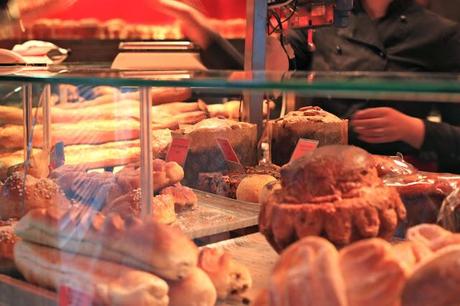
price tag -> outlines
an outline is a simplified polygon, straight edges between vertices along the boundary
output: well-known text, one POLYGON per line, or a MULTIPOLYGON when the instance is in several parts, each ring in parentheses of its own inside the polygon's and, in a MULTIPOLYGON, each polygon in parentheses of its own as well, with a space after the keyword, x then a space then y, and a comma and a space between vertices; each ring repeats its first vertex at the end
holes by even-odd
POLYGON ((190 140, 186 138, 174 138, 171 144, 167 154, 166 161, 172 161, 176 162, 182 166, 184 166, 188 153, 190 145, 190 140))
POLYGON ((217 138, 216 140, 223 155, 226 160, 226 161, 234 163, 241 164, 232 146, 228 140, 229 139, 221 138, 217 138))
POLYGON ((93 306, 93 300, 92 295, 87 293, 82 290, 77 289, 69 285, 61 285, 59 288, 59 301, 58 306, 93 306))
POLYGON ((320 142, 316 140, 304 139, 300 138, 293 153, 290 161, 293 161, 297 159, 310 152, 314 151, 317 147, 319 143, 320 142))
POLYGON ((58 142, 53 148, 51 151, 50 156, 50 169, 52 170, 57 168, 65 164, 64 142, 58 142))

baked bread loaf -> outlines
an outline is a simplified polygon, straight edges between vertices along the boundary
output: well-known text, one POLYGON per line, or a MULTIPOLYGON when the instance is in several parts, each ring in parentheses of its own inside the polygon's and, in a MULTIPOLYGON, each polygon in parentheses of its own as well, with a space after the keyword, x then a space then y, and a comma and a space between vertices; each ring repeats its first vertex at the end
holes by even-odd
POLYGON ((242 180, 238 186, 236 192, 236 199, 238 200, 256 203, 260 203, 260 198, 262 191, 267 184, 277 181, 275 177, 268 175, 249 175, 242 180))
POLYGON ((285 250, 276 263, 269 281, 268 290, 268 306, 294 306, 301 305, 330 306, 348 306, 345 288, 346 284, 340 272, 339 259, 338 253, 333 245, 324 239, 317 237, 306 237, 285 250))
POLYGON ((171 280, 177 280, 185 278, 197 264, 198 250, 194 243, 189 239, 178 229, 150 220, 142 221, 138 218, 130 217, 123 218, 117 214, 113 214, 106 217, 100 213, 86 212, 82 213, 82 209, 78 206, 65 211, 61 211, 54 209, 38 209, 31 211, 19 221, 15 228, 16 234, 21 238, 27 241, 38 243, 66 251, 84 255, 97 256, 102 259, 130 266, 153 273, 163 278, 171 280), (97 255, 94 251, 99 250, 97 255))
POLYGON ((460 246, 457 245, 440 251, 418 266, 404 287, 402 294, 402 306, 449 306, 460 305, 460 296, 459 292, 460 276, 460 246))
POLYGON ((223 299, 235 297, 239 296, 246 292, 252 285, 252 279, 248 269, 243 265, 239 263, 231 257, 232 256, 220 249, 201 248, 198 263, 198 267, 202 269, 210 278, 216 289, 218 298, 223 299))
POLYGON ((216 289, 208 276, 205 272, 195 266, 184 280, 176 281, 168 281, 169 289, 169 306, 214 306, 217 300, 216 289))
POLYGON ((167 283, 153 274, 140 271, 121 265, 94 258, 63 252, 59 250, 23 241, 19 241, 15 247, 15 264, 27 281, 40 286, 56 290, 68 280, 73 283, 82 283, 85 288, 91 288, 93 292, 92 298, 95 304, 108 306, 113 305, 125 306, 134 305, 153 305, 164 306, 168 305, 168 288, 167 283))
POLYGON ((272 162, 281 166, 289 162, 299 139, 304 138, 319 141, 319 146, 339 144, 345 145, 348 144, 348 120, 343 120, 330 113, 327 112, 316 106, 308 106, 295 111, 291 112, 282 118, 275 120, 269 122, 271 133, 271 144, 272 162))
POLYGON ((393 245, 393 249, 396 254, 397 258, 399 258, 400 262, 404 267, 408 271, 412 271, 416 265, 425 259, 433 255, 433 252, 425 245, 416 241, 404 241, 393 245))
POLYGON ((202 121, 194 125, 185 127, 177 131, 173 131, 173 138, 188 138, 190 141, 190 148, 184 168, 185 172, 185 185, 193 187, 197 186, 198 178, 198 174, 202 172, 222 172, 227 169, 227 165, 216 140, 221 137, 227 139, 233 148, 240 161, 244 165, 254 165, 257 160, 256 151, 257 141, 257 129, 256 125, 227 119, 213 118, 202 120, 202 121))
POLYGON ((175 211, 179 212, 184 210, 195 209, 198 203, 197 195, 193 191, 193 190, 178 183, 173 186, 167 187, 161 190, 160 193, 161 194, 172 198, 174 203, 175 211))
POLYGON ((280 251, 299 238, 312 235, 321 235, 337 245, 342 246, 364 238, 381 237, 387 239, 391 238, 399 222, 405 219, 405 209, 396 190, 385 186, 378 176, 373 160, 367 152, 357 147, 336 145, 320 147, 312 153, 297 160, 283 167, 281 171, 281 188, 275 188, 272 194, 264 196, 265 200, 262 204, 259 220, 259 228, 276 251, 280 251))
POLYGON ((419 243, 425 246, 434 252, 436 252, 444 248, 449 247, 453 245, 460 245, 460 234, 448 231, 437 225, 431 224, 423 224, 416 226, 409 229, 406 234, 406 240, 413 241, 419 243))
POLYGON ((373 159, 374 159, 379 177, 389 177, 396 176, 411 175, 416 173, 417 169, 412 165, 407 162, 400 156, 392 156, 372 155, 373 159))
POLYGON ((371 305, 380 306, 396 306, 400 305, 400 298, 403 287, 407 279, 409 272, 404 267, 389 243, 381 239, 371 239, 357 242, 345 248, 340 251, 340 270, 346 285, 346 292, 348 305, 359 306, 367 306, 371 305))
POLYGON ((33 209, 40 208, 59 207, 64 209, 70 206, 70 203, 61 190, 53 181, 45 178, 39 179, 33 177, 22 173, 13 173, 0 188, 0 219, 19 218, 23 216, 29 211, 33 209))
MULTIPOLYGON (((107 204, 102 211, 106 216, 112 213, 117 213, 123 216, 128 216, 141 217, 141 189, 135 189, 107 204)), ((160 223, 170 224, 176 221, 175 206, 175 199, 170 195, 158 195, 153 198, 152 205, 152 219, 160 223)))

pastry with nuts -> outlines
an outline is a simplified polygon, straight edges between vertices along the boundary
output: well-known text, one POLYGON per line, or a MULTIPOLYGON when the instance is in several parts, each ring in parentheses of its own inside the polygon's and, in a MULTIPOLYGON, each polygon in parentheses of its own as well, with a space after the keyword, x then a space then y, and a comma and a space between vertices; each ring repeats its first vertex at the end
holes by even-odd
POLYGON ((0 260, 4 259, 13 260, 13 252, 14 246, 18 239, 16 235, 14 233, 13 228, 16 221, 10 220, 6 221, 1 221, 0 224, 0 260))
POLYGON ((51 180, 46 178, 38 179, 32 176, 17 172, 10 175, 0 189, 0 219, 19 218, 23 216, 29 211, 33 209, 39 208, 60 207, 65 208, 70 206, 70 203, 65 196, 57 184, 51 180))
POLYGON ((348 144, 348 121, 339 118, 332 114, 327 112, 316 106, 307 106, 296 111, 290 112, 285 116, 279 119, 270 121, 269 123, 271 134, 271 144, 272 162, 281 166, 288 163, 300 138, 315 140, 319 141, 319 146, 339 144, 344 145, 348 144))

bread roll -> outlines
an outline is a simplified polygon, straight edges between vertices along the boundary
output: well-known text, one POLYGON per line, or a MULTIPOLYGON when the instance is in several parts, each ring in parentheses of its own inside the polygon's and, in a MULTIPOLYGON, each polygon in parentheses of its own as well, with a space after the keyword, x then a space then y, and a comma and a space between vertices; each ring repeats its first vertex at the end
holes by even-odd
POLYGON ((433 255, 433 252, 425 245, 415 241, 405 241, 400 243, 393 245, 393 249, 396 255, 400 262, 406 270, 411 272, 417 264, 429 257, 433 255))
POLYGON ((113 214, 106 217, 99 213, 87 212, 82 213, 82 209, 76 206, 65 212, 53 209, 38 209, 31 211, 19 221, 15 229, 18 236, 25 240, 38 243, 70 252, 94 256, 96 247, 99 252, 99 258, 135 267, 153 273, 165 279, 176 280, 185 278, 197 264, 198 250, 194 243, 178 229, 150 220, 143 221, 133 217, 122 218, 119 214, 113 214))
POLYGON ((347 303, 345 292, 345 284, 344 280, 339 272, 339 258, 338 253, 333 245, 325 239, 317 237, 307 237, 289 247, 285 251, 280 257, 273 271, 269 284, 269 306, 296 306, 300 305, 313 306, 343 306, 352 305, 347 303))
POLYGON ((169 292, 170 306, 214 306, 217 298, 216 291, 213 284, 207 274, 199 268, 194 267, 188 277, 182 280, 168 282, 169 288, 169 292))
POLYGON ((179 182, 173 186, 167 187, 161 190, 160 194, 165 195, 171 196, 173 199, 176 211, 179 212, 184 210, 193 209, 197 207, 198 201, 197 195, 193 191, 193 190, 185 186, 182 186, 179 182))
POLYGON ((252 279, 248 269, 243 265, 232 258, 230 254, 226 253, 220 249, 203 248, 200 252, 198 263, 198 267, 202 269, 209 276, 217 291, 217 295, 219 299, 225 299, 229 297, 236 297, 247 291, 252 285, 252 279))
POLYGON ((149 305, 168 306, 168 287, 165 281, 152 274, 136 270, 120 265, 89 257, 67 253, 54 249, 27 242, 21 241, 15 245, 15 262, 18 269, 29 282, 51 289, 58 290, 64 279, 79 283, 85 287, 93 289, 93 297, 95 304, 111 306, 149 305))
POLYGON ((402 306, 455 306, 460 305, 460 296, 459 292, 460 284, 460 246, 453 246, 441 251, 437 253, 431 258, 423 263, 416 269, 407 282, 402 293, 402 306))
POLYGON ((246 201, 248 202, 259 203, 262 191, 266 185, 277 180, 274 177, 269 175, 251 175, 244 178, 240 183, 237 188, 236 195, 237 200, 246 201))
MULTIPOLYGON (((141 189, 135 189, 125 195, 119 197, 105 206, 102 212, 107 215, 111 213, 117 213, 123 216, 130 216, 141 217, 141 189)), ((176 219, 174 199, 171 195, 158 195, 153 198, 152 205, 152 218, 156 221, 165 224, 172 224, 176 219)))
POLYGON ((43 178, 44 179, 37 179, 29 175, 17 172, 12 174, 1 187, 0 196, 0 215, 2 219, 15 218, 20 218, 33 209, 40 208, 59 207, 64 209, 70 206, 69 202, 58 186, 51 180, 43 178))
POLYGON ((340 270, 346 285, 346 293, 349 306, 398 306, 400 302, 400 297, 402 290, 407 278, 408 273, 400 263, 400 258, 398 258, 389 243, 381 239, 370 239, 357 242, 341 250, 340 255, 340 270))
POLYGON ((422 224, 408 229, 406 236, 406 240, 414 241, 424 245, 429 248, 433 251, 435 251, 440 248, 440 245, 443 244, 443 240, 448 237, 452 235, 452 233, 435 224, 422 224))

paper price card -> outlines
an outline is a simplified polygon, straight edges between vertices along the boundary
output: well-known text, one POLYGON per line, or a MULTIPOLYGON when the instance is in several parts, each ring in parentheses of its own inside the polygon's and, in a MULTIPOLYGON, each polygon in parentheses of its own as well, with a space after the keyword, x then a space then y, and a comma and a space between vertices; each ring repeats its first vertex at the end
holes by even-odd
POLYGON ((188 153, 190 145, 190 140, 186 138, 174 138, 171 144, 167 154, 166 161, 172 161, 176 162, 182 166, 184 166, 188 153))
POLYGON ((229 139, 221 138, 217 138, 216 140, 222 153, 227 161, 239 164, 241 164, 232 146, 228 140, 229 139))
POLYGON ((320 142, 316 140, 306 139, 301 138, 298 142, 294 151, 291 157, 291 161, 293 161, 301 157, 310 152, 314 151, 317 147, 319 143, 320 142))

